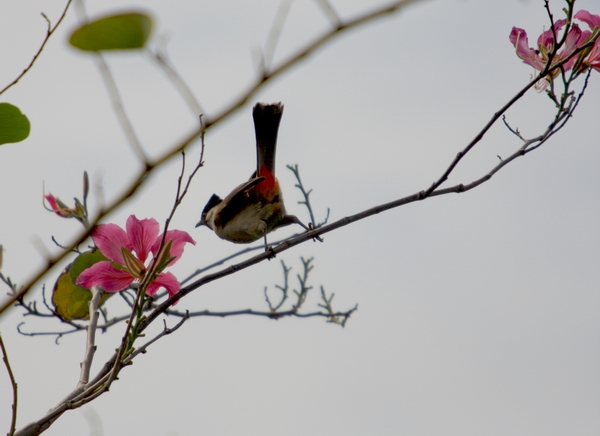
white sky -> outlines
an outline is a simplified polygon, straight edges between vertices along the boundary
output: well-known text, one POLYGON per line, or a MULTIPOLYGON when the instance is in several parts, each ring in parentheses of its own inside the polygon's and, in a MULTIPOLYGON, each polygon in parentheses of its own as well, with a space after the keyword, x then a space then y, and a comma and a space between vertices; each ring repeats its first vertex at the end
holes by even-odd
MULTIPOLYGON (((277 258, 198 290, 179 303, 178 310, 266 310, 262 288, 281 282, 280 259, 300 273, 300 256, 315 258, 306 312, 317 309, 319 285, 335 294, 334 307, 341 311, 360 304, 344 330, 321 319, 271 321, 265 318, 191 319, 174 335, 160 341, 122 373, 109 392, 86 407, 64 414, 46 435, 408 435, 597 435, 600 431, 600 171, 600 150, 597 132, 600 74, 594 73, 585 98, 569 125, 539 150, 511 164, 480 188, 465 194, 440 197, 387 212, 326 235, 324 243, 304 244, 277 258)), ((281 101, 286 105, 279 138, 278 168, 289 211, 307 220, 286 164, 298 163, 319 220, 331 207, 331 221, 427 188, 497 110, 528 81, 532 70, 517 58, 508 38, 512 25, 527 29, 532 43, 548 24, 541 0, 442 0, 426 2, 341 36, 268 85, 246 107, 207 134, 206 162, 172 225, 190 232, 197 242, 172 270, 180 278, 240 248, 219 239, 207 229, 192 228, 213 191, 223 196, 252 173, 255 160, 251 107, 255 101, 281 101)), ((5 245, 3 273, 21 284, 40 263, 39 241, 55 253, 50 237, 68 243, 79 223, 60 219, 41 208, 42 187, 69 203, 81 194, 81 174, 87 169, 95 186, 101 181, 105 197, 113 199, 139 169, 112 111, 104 87, 91 59, 65 44, 77 21, 73 8, 31 71, 0 99, 19 106, 32 122, 32 134, 25 142, 0 146, 0 244, 5 245)), ((132 4, 152 13, 156 20, 155 37, 167 35, 170 58, 210 116, 223 108, 251 83, 254 51, 264 42, 279 2, 188 1, 164 2, 156 0, 132 4)), ((76 386, 85 345, 83 334, 66 336, 57 347, 50 337, 19 337, 15 327, 24 320, 26 331, 60 330, 59 322, 23 318, 21 309, 13 309, 0 324, 19 386, 19 427, 41 416, 76 386)), ((195 128, 196 118, 145 55, 120 53, 107 55, 137 133, 148 152, 156 156, 195 128)), ((55 23, 65 2, 33 0, 0 5, 0 87, 13 80, 27 64, 46 33, 42 11, 55 23)), ((175 160, 106 221, 124 225, 127 216, 165 218, 171 207, 180 160, 175 160)), ((518 139, 499 123, 453 175, 449 183, 471 182, 519 147, 518 139)), ((313 1, 294 2, 275 57, 281 59, 325 28, 326 22, 313 1)), ((507 114, 510 123, 528 137, 539 135, 552 119, 553 107, 546 95, 532 92, 507 114)), ((94 371, 113 354, 123 327, 99 336, 94 371)), ((11 399, 8 377, 0 367, 0 427, 8 429, 11 399)), ((115 0, 87 2, 91 17, 130 8, 115 0)), ((334 1, 343 17, 371 8, 374 1, 334 1)), ((579 7, 600 15, 598 0, 577 0, 579 7)), ((51 289, 59 267, 44 282, 51 289)), ((557 17, 564 3, 551 1, 557 17)), ((121 313, 116 297, 110 315, 121 313)), ((39 285, 30 297, 42 298, 39 285)), ((197 155, 197 145, 190 149, 190 160, 197 155)), ((99 203, 93 189, 92 211, 99 203)))

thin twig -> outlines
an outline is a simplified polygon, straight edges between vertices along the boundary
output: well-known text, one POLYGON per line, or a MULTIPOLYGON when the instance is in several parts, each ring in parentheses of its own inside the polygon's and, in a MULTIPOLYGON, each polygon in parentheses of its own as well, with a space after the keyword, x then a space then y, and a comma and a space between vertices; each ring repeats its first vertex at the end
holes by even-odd
POLYGON ((148 49, 147 52, 151 58, 160 66, 175 88, 184 100, 192 112, 196 116, 205 112, 204 111, 193 93, 187 84, 169 61, 166 51, 158 49, 154 52, 148 49))
MULTIPOLYGON (((56 336, 55 343, 58 345, 60 339, 63 336, 82 331, 87 327, 78 325, 74 323, 69 324, 75 326, 70 330, 60 331, 29 332, 25 332, 20 327, 26 323, 23 322, 17 325, 17 330, 21 335, 33 337, 36 336, 56 336)), ((129 315, 115 317, 108 321, 104 323, 97 326, 97 330, 105 331, 109 328, 119 323, 128 319, 129 315)), ((54 315, 45 315, 55 318, 57 317, 54 315)))
POLYGON ((147 348, 154 343, 164 336, 168 335, 174 332, 180 328, 186 320, 187 321, 190 317, 189 311, 186 311, 181 320, 172 328, 168 328, 165 319, 164 322, 164 326, 163 331, 156 336, 151 340, 141 346, 132 353, 122 362, 123 366, 130 364, 135 357, 140 354, 144 354, 147 352, 147 348))
POLYGON ((358 304, 352 309, 344 314, 340 315, 333 310, 332 304, 331 304, 335 294, 333 292, 328 298, 323 286, 320 287, 321 293, 321 298, 324 304, 318 304, 318 306, 324 308, 327 312, 329 316, 328 322, 333 323, 340 325, 344 328, 347 321, 352 313, 357 310, 358 304))
POLYGON ((118 121, 125 135, 130 146, 141 163, 146 166, 149 161, 147 156, 141 145, 134 128, 127 114, 115 80, 102 54, 98 52, 94 56, 96 63, 104 82, 118 121))
POLYGON ((260 68, 259 75, 263 76, 268 74, 275 52, 276 46, 277 44, 293 2, 293 0, 281 0, 270 30, 267 37, 264 48, 260 56, 260 68))
POLYGON ((298 201, 298 204, 303 205, 307 208, 310 217, 311 223, 313 228, 319 227, 325 224, 328 220, 330 211, 328 207, 327 214, 325 220, 320 223, 316 222, 313 211, 309 196, 312 192, 312 189, 306 191, 300 177, 298 165, 285 165, 294 175, 298 183, 294 186, 299 189, 304 197, 304 201, 298 201))
MULTIPOLYGON (((267 311, 257 311, 252 309, 248 309, 229 311, 222 311, 220 312, 207 310, 188 312, 186 316, 193 317, 216 317, 223 318, 233 316, 247 315, 265 317, 272 319, 277 319, 287 317, 303 318, 320 317, 328 318, 333 317, 348 317, 358 309, 357 305, 350 310, 343 312, 318 312, 302 313, 291 310, 275 312, 267 311)), ((185 316, 185 314, 177 311, 169 310, 164 313, 173 316, 185 316)))
POLYGON ((265 299, 270 309, 271 313, 276 312, 284 304, 288 297, 289 283, 289 272, 292 270, 286 266, 284 261, 281 259, 281 264, 283 272, 284 280, 284 285, 275 285, 275 287, 281 291, 281 298, 279 302, 276 306, 273 306, 269 298, 267 290, 268 289, 265 285, 264 291, 265 299))
POLYGON ((49 39, 54 32, 60 24, 65 16, 68 9, 70 5, 72 0, 68 0, 66 5, 59 19, 54 27, 52 27, 50 22, 46 15, 43 12, 42 15, 47 22, 48 28, 45 37, 40 47, 37 52, 32 59, 29 65, 22 71, 20 75, 4 88, 5 89, 0 90, 0 95, 18 82, 33 66, 35 62, 41 53, 49 39))
POLYGON ((8 354, 5 347, 1 334, 0 335, 0 348, 2 349, 3 359, 6 368, 10 379, 13 393, 12 412, 11 419, 11 423, 9 431, 8 436, 14 435, 16 428, 17 413, 18 401, 18 387, 8 359, 8 354))
POLYGON ((309 273, 311 272, 314 267, 311 264, 314 258, 305 259, 301 256, 301 260, 303 264, 303 274, 302 276, 298 274, 297 277, 300 287, 300 291, 293 290, 297 297, 298 298, 291 310, 297 312, 305 302, 308 293, 313 287, 307 285, 309 273))
POLYGON ((340 26, 342 22, 341 18, 334 8, 328 0, 314 0, 321 9, 326 17, 327 17, 334 27, 340 26))

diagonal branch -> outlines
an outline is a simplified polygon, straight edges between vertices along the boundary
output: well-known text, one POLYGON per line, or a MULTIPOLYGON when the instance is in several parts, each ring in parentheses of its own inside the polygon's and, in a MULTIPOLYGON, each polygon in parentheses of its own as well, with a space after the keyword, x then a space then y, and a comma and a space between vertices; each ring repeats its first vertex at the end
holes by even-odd
POLYGON ((35 62, 41 53, 49 39, 54 32, 60 24, 65 16, 68 9, 72 1, 73 0, 68 0, 63 12, 54 27, 52 27, 50 22, 46 15, 43 12, 42 15, 47 22, 48 26, 47 32, 45 37, 40 47, 37 52, 32 59, 29 65, 22 71, 20 75, 4 88, 5 89, 0 90, 0 94, 4 93, 7 90, 18 82, 33 66, 35 62))

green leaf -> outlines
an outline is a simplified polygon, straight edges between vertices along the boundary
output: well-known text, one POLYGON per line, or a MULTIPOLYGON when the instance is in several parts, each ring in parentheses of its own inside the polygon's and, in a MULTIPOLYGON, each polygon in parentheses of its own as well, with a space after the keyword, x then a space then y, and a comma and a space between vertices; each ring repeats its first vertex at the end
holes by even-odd
POLYGON ((152 30, 152 20, 148 15, 140 13, 129 13, 109 16, 89 23, 82 26, 73 32, 69 41, 71 45, 81 50, 86 51, 117 50, 143 48, 152 30))
MULTIPOLYGON (((62 272, 53 289, 52 301, 54 305, 56 314, 66 321, 70 321, 74 319, 89 319, 89 303, 92 297, 92 293, 87 289, 75 284, 77 278, 81 272, 96 263, 103 260, 107 260, 98 249, 82 253, 62 272)), ((99 307, 113 294, 104 292, 101 297, 99 307)))
POLYGON ((74 261, 70 267, 71 280, 74 284, 82 271, 90 267, 96 263, 105 260, 109 260, 97 249, 96 249, 80 254, 74 261))
POLYGON ((60 276, 55 285, 53 290, 52 301, 55 307, 56 314, 66 321, 70 321, 74 319, 89 319, 89 305, 92 295, 90 291, 75 284, 71 280, 69 266, 60 276))
POLYGON ((14 143, 22 141, 28 137, 30 132, 30 123, 27 117, 23 114, 21 112, 19 108, 8 103, 0 103, 0 145, 7 143, 14 143))

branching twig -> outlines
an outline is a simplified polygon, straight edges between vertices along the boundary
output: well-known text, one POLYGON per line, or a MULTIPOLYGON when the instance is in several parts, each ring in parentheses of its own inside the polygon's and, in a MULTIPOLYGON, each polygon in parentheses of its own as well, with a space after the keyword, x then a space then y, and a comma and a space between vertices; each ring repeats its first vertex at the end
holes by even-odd
MULTIPOLYGON (((56 336, 55 343, 58 345, 60 339, 63 336, 82 331, 84 331, 87 327, 73 323, 67 323, 73 326, 72 330, 68 330, 56 332, 48 331, 50 332, 25 332, 20 327, 26 323, 23 322, 17 325, 17 330, 21 335, 33 337, 36 336, 56 336)), ((109 328, 119 323, 128 319, 130 315, 123 315, 125 316, 115 317, 105 323, 97 325, 97 329, 105 332, 109 328)), ((50 316, 55 317, 55 315, 47 315, 50 316)))
POLYGON ((164 336, 168 335, 174 332, 182 326, 184 322, 190 318, 190 315, 188 311, 186 311, 181 320, 172 328, 168 328, 165 319, 164 322, 164 327, 163 331, 156 336, 154 338, 138 348, 125 359, 123 361, 123 366, 130 364, 131 362, 137 355, 146 353, 148 347, 164 336))
POLYGON ((70 5, 72 0, 68 0, 63 12, 54 27, 51 26, 51 23, 47 17, 43 12, 42 15, 45 20, 46 20, 48 28, 47 29, 46 35, 40 47, 28 66, 22 71, 20 75, 4 88, 5 89, 0 90, 0 94, 4 93, 8 89, 17 83, 33 66, 33 65, 41 53, 49 39, 54 32, 60 24, 65 16, 68 9, 70 5))
MULTIPOLYGON (((347 318, 358 309, 357 305, 353 308, 344 312, 318 312, 302 313, 291 310, 275 312, 267 311, 257 311, 252 309, 248 309, 229 311, 225 311, 219 312, 207 310, 189 312, 188 317, 218 317, 223 318, 233 316, 248 315, 265 317, 276 320, 281 318, 288 317, 302 318, 321 317, 329 318, 333 317, 340 318, 347 318)), ((169 310, 165 313, 172 316, 185 316, 185 314, 174 310, 169 310)))
POLYGON ((305 302, 308 293, 313 287, 307 285, 308 279, 309 274, 312 270, 314 268, 311 264, 314 258, 304 259, 302 256, 301 259, 303 266, 303 275, 298 274, 297 277, 300 286, 300 290, 296 290, 292 291, 297 295, 297 300, 293 307, 292 306, 292 311, 297 312, 305 302))
POLYGON ((276 312, 284 304, 288 297, 289 283, 289 272, 292 270, 286 266, 283 260, 281 260, 281 264, 283 271, 284 281, 284 285, 275 285, 275 287, 281 291, 281 298, 279 302, 276 306, 273 306, 269 298, 267 291, 267 287, 265 285, 264 292, 265 298, 271 312, 276 312))
POLYGON ((341 315, 333 310, 331 303, 334 297, 334 293, 328 298, 325 291, 323 286, 321 286, 321 298, 323 303, 318 304, 318 306, 324 308, 327 312, 329 316, 328 322, 338 324, 344 328, 347 321, 352 313, 357 310, 358 304, 351 310, 346 312, 341 315))
POLYGON ((298 201, 298 204, 303 205, 306 207, 309 213, 311 222, 313 228, 319 227, 327 223, 329 217, 330 211, 329 207, 327 210, 327 214, 324 220, 320 223, 316 223, 312 207, 310 201, 309 197, 312 192, 312 189, 306 191, 300 178, 299 169, 298 165, 285 165, 294 175, 298 183, 294 186, 299 189, 304 197, 304 201, 298 201))
POLYGON ((512 128, 506 119, 506 115, 505 114, 502 116, 502 120, 505 126, 508 130, 520 139, 525 142, 526 141, 524 137, 520 133, 518 128, 514 129, 512 128))

